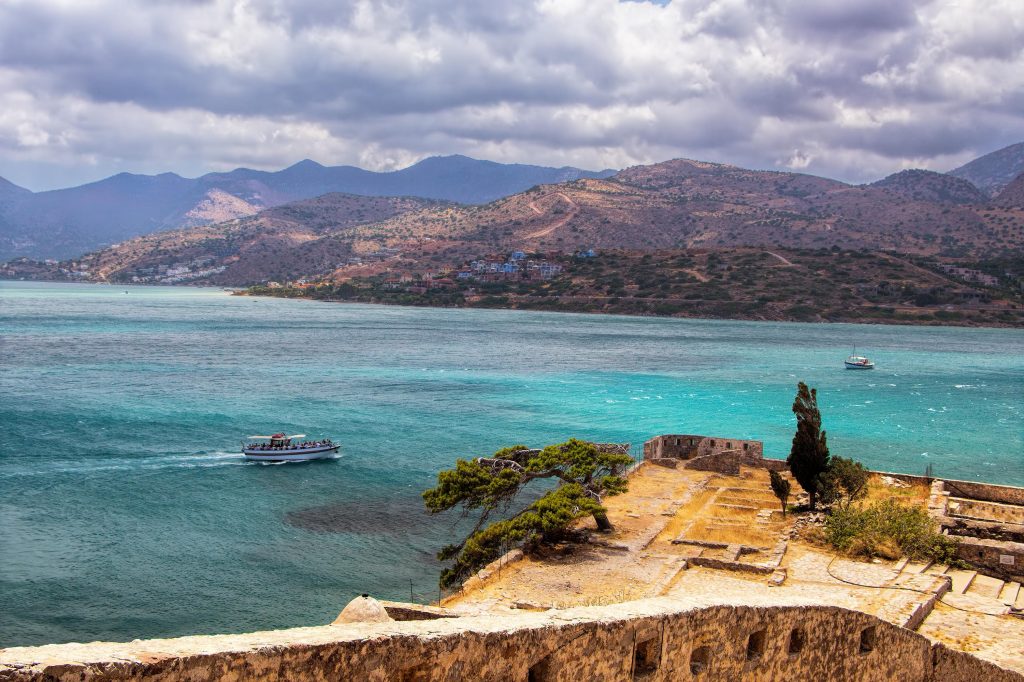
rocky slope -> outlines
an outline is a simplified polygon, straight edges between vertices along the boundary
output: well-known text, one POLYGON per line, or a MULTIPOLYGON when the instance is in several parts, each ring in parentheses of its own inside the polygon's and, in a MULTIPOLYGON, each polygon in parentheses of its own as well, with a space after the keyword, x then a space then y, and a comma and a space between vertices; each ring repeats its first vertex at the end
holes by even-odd
POLYGON ((949 172, 949 174, 969 181, 989 196, 995 196, 1016 177, 1024 172, 1024 141, 984 155, 960 167, 949 172))
POLYGON ((872 184, 871 187, 880 188, 899 195, 906 199, 921 200, 938 203, 963 205, 987 203, 988 196, 968 181, 954 176, 921 169, 910 169, 896 173, 872 184))
POLYGON ((230 284, 279 279, 295 279, 314 272, 331 271, 353 254, 353 232, 358 226, 378 222, 403 212, 424 210, 442 206, 441 202, 415 198, 369 197, 334 193, 265 210, 259 214, 221 223, 139 237, 75 260, 73 268, 91 273, 88 279, 130 281, 132 277, 140 277, 145 281, 160 281, 168 276, 179 277, 178 282, 200 280, 210 283, 230 284), (175 276, 173 271, 185 267, 188 271, 175 276))
POLYGON ((1022 173, 1002 189, 993 202, 996 205, 1005 208, 1013 208, 1024 209, 1024 173, 1022 173))

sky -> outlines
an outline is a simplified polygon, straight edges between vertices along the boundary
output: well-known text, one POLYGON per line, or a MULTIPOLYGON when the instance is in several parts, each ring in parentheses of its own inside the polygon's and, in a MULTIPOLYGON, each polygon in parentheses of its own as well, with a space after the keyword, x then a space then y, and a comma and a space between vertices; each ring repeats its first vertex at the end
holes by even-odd
POLYGON ((120 172, 175 172, 188 177, 244 166, 274 171, 308 157, 327 165, 351 164, 374 170, 396 170, 428 156, 460 153, 480 159, 593 169, 618 168, 684 157, 756 168, 806 172, 853 182, 871 181, 910 166, 945 171, 987 152, 1024 140, 1024 0, 671 0, 661 3, 607 0, 380 0, 0 0, 0 176, 36 191, 88 182, 120 172))

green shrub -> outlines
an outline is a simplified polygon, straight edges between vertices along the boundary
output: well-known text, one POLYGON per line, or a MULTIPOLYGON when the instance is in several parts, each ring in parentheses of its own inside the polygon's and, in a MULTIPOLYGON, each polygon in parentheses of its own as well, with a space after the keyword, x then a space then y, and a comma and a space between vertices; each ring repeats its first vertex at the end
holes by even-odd
POLYGON ((853 555, 896 559, 903 555, 914 559, 930 559, 938 562, 949 563, 954 561, 957 545, 955 540, 938 532, 936 525, 923 508, 903 505, 889 498, 862 508, 835 508, 826 519, 824 529, 826 541, 839 551, 853 555))

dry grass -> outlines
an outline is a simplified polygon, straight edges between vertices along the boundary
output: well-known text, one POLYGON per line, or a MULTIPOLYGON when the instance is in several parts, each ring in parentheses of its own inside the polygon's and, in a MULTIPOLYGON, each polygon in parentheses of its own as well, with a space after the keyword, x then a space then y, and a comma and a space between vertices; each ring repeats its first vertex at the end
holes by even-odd
POLYGON ((695 493, 689 501, 683 505, 656 538, 654 542, 669 542, 677 537, 685 528, 691 524, 695 515, 713 498, 717 491, 709 488, 695 493))
POLYGON ((884 484, 879 475, 872 475, 869 480, 867 495, 859 503, 865 505, 888 499, 894 499, 903 504, 926 507, 930 494, 930 490, 928 486, 921 484, 912 484, 907 487, 897 487, 884 484))
POLYGON ((778 536, 784 524, 780 522, 765 524, 756 524, 750 516, 750 523, 741 525, 721 525, 717 523, 715 518, 700 519, 694 523, 687 535, 688 539, 763 547, 771 547, 777 542, 778 536))

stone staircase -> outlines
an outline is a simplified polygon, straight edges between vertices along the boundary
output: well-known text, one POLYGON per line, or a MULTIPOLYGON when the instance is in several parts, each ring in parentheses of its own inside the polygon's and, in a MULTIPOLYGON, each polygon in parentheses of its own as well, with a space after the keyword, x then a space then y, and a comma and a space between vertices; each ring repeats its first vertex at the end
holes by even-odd
POLYGON ((927 576, 939 577, 946 576, 950 582, 950 588, 941 595, 941 602, 954 607, 994 615, 1001 615, 1009 613, 1013 610, 1024 610, 1024 590, 1018 581, 1007 581, 980 574, 974 570, 953 568, 946 565, 928 561, 909 561, 903 558, 892 567, 898 572, 892 585, 904 585, 927 576))

